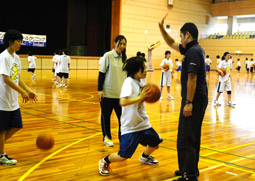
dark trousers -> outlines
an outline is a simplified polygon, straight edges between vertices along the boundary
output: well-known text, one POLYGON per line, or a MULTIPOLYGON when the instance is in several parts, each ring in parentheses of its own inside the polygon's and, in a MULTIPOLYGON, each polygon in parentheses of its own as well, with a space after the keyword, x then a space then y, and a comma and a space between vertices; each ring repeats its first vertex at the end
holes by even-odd
POLYGON ((179 169, 181 173, 186 175, 191 178, 196 178, 196 172, 198 172, 199 153, 200 151, 201 129, 202 123, 207 105, 208 103, 208 97, 206 96, 202 96, 197 100, 193 101, 193 105, 192 116, 188 117, 184 117, 183 115, 183 111, 185 104, 185 99, 182 99, 181 109, 179 119, 178 135, 177 140, 178 161, 179 165, 179 169))
POLYGON ((103 137, 107 136, 108 138, 112 139, 110 127, 111 127, 110 120, 111 114, 113 109, 114 109, 116 114, 118 118, 119 124, 119 141, 121 136, 120 131, 120 124, 121 126, 120 119, 122 111, 122 109, 119 103, 119 100, 121 99, 107 98, 103 98, 100 103, 101 107, 101 126, 103 134, 103 137))

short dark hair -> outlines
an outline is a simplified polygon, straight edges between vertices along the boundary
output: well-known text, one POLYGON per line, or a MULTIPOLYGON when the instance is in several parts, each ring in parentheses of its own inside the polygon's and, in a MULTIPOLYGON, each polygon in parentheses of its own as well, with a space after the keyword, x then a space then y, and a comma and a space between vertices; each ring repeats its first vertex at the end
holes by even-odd
POLYGON ((136 55, 137 56, 139 56, 137 57, 141 56, 141 52, 139 50, 136 55))
POLYGON ((28 55, 31 56, 33 56, 33 52, 32 51, 28 51, 28 55))
POLYGON ((5 34, 3 39, 4 45, 7 49, 10 45, 9 42, 11 41, 13 44, 15 40, 21 40, 21 41, 23 40, 23 36, 21 32, 17 31, 18 30, 10 29, 12 30, 8 30, 5 34))
POLYGON ((171 51, 167 50, 166 52, 165 50, 165 55, 170 54, 171 54, 171 51))
POLYGON ((209 55, 206 55, 206 58, 209 58, 209 55))
POLYGON ((175 61, 180 61, 177 59, 175 59, 175 61))
POLYGON ((58 49, 57 49, 53 52, 57 55, 59 55, 60 50, 58 49))
POLYGON ((129 58, 123 66, 123 71, 126 71, 128 76, 134 77, 135 73, 139 72, 140 68, 143 73, 145 69, 145 67, 144 58, 140 57, 132 57, 130 58, 129 58))
POLYGON ((198 30, 195 24, 190 22, 186 23, 185 23, 180 30, 184 35, 185 36, 187 32, 189 32, 194 40, 198 40, 198 30))
POLYGON ((68 54, 68 50, 67 49, 63 49, 62 51, 62 53, 63 51, 66 56, 68 54))
POLYGON ((215 57, 219 59, 221 57, 218 55, 215 57))

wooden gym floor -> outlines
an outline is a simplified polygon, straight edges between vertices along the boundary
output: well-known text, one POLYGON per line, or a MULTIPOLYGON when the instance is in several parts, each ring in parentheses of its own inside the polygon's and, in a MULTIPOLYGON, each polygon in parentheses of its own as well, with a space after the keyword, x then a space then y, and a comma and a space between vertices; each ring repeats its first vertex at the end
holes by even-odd
MULTIPOLYGON (((146 104, 146 109, 153 127, 164 140, 160 147, 153 155, 159 162, 158 166, 142 165, 138 159, 144 148, 140 145, 132 158, 127 161, 111 164, 112 173, 107 177, 100 176, 98 172, 98 161, 103 157, 118 150, 119 144, 117 137, 118 125, 115 114, 112 115, 112 131, 115 147, 107 147, 103 145, 100 121, 100 107, 97 97, 97 82, 98 70, 72 70, 67 89, 57 88, 51 80, 52 76, 51 70, 36 70, 37 80, 31 80, 29 73, 23 70, 22 76, 25 81, 38 95, 38 100, 36 104, 20 102, 24 128, 13 136, 6 144, 5 150, 9 156, 18 160, 17 166, 0 166, 0 180, 5 181, 20 180, 45 180, 49 181, 78 180, 171 180, 175 177, 174 172, 178 167, 177 161, 176 140, 180 105, 181 99, 180 94, 181 88, 179 75, 172 80, 171 93, 175 100, 167 100, 166 88, 163 89, 163 100, 153 104, 146 104), (36 136, 41 133, 51 133, 55 139, 55 145, 51 150, 43 151, 37 149, 35 144, 36 136)), ((208 80, 209 94, 209 102, 203 124, 199 167, 200 171, 199 181, 215 181, 222 180, 226 181, 255 180, 255 120, 254 115, 255 91, 255 80, 241 74, 240 77, 235 76, 235 72, 232 73, 232 99, 236 104, 236 108, 228 108, 227 103, 227 97, 226 92, 220 96, 221 107, 214 107, 213 102, 216 93, 217 77, 213 70, 208 80)), ((148 72, 147 81, 159 84, 161 71, 148 72)))

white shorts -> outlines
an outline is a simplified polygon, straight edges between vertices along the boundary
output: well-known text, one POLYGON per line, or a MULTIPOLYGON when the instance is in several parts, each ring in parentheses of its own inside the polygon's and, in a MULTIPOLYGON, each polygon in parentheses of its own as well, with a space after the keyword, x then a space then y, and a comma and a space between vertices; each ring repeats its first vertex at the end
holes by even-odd
POLYGON ((226 81, 221 81, 223 82, 219 81, 217 88, 217 92, 223 93, 225 91, 223 90, 230 91, 231 91, 231 83, 230 79, 226 81))
POLYGON ((160 86, 171 86, 171 82, 172 74, 169 70, 168 72, 163 71, 161 77, 160 86))

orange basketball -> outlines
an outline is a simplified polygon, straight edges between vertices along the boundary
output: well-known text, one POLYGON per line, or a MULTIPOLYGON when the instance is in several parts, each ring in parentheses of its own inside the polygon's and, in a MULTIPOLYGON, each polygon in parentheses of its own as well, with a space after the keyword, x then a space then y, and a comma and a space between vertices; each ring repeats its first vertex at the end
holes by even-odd
POLYGON ((161 95, 159 87, 157 85, 150 83, 149 83, 145 85, 145 87, 149 87, 150 92, 150 96, 145 99, 146 102, 151 103, 157 102, 160 98, 161 95))
POLYGON ((226 69, 222 68, 220 70, 222 71, 224 75, 223 76, 219 74, 219 71, 218 74, 223 77, 226 75, 226 69))
POLYGON ((169 65, 168 64, 164 64, 163 67, 164 70, 169 70, 169 65))
POLYGON ((52 136, 48 134, 41 134, 37 137, 36 144, 39 149, 50 149, 52 148, 54 144, 54 140, 53 136, 52 136))

